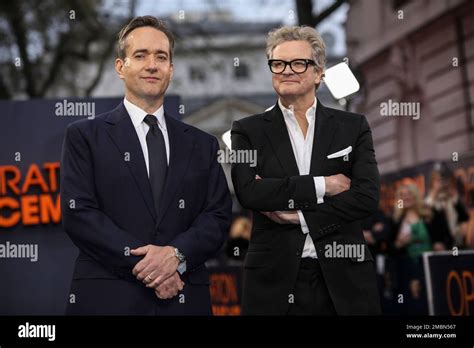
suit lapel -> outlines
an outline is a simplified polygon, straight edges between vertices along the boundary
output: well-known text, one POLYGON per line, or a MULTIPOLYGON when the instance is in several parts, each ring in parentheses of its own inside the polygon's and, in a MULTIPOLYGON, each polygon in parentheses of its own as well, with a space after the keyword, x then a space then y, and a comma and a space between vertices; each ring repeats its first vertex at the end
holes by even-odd
POLYGON ((293 151, 287 128, 281 111, 277 103, 273 108, 265 113, 264 118, 267 121, 264 129, 275 154, 285 172, 289 176, 295 176, 299 175, 299 171, 293 151))
POLYGON ((145 161, 139 140, 132 122, 122 102, 109 116, 106 120, 107 123, 111 125, 107 130, 109 135, 116 146, 117 146, 121 156, 128 167, 151 215, 156 219, 152 194, 148 178, 145 161), (130 161, 125 161, 126 153, 129 153, 130 161))
POLYGON ((334 118, 324 106, 323 106, 318 99, 316 111, 316 117, 315 132, 313 144, 310 168, 310 174, 318 177, 326 157, 326 155, 333 139, 337 128, 337 124, 334 118))
POLYGON ((169 165, 167 175, 165 186, 163 193, 162 200, 160 205, 161 209, 157 218, 156 226, 158 226, 163 218, 167 209, 171 203, 177 190, 182 184, 182 180, 189 163, 195 143, 193 137, 188 134, 189 127, 185 124, 165 114, 166 124, 169 139, 170 151, 169 165))

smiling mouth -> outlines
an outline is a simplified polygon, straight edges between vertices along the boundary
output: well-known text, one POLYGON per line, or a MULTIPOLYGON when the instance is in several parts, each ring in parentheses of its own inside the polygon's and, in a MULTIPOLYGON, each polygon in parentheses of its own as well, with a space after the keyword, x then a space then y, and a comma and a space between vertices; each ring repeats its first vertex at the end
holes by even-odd
POLYGON ((157 81, 160 79, 156 77, 142 77, 142 79, 144 79, 148 81, 157 81))

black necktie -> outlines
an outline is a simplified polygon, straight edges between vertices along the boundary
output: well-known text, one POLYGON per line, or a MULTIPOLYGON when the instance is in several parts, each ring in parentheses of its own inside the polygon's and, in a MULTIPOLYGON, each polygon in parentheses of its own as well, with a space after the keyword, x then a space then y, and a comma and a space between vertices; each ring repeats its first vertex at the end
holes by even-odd
POLYGON ((146 136, 147 148, 148 148, 149 168, 149 176, 155 208, 155 211, 158 216, 162 194, 163 191, 167 173, 167 157, 165 143, 163 135, 158 125, 156 116, 149 114, 145 116, 144 121, 150 128, 146 136))

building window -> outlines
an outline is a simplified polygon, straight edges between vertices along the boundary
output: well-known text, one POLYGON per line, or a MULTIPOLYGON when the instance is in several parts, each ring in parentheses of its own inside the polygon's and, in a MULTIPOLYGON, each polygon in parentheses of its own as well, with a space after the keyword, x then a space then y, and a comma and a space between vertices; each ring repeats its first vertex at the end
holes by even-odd
POLYGON ((238 79, 245 79, 249 78, 249 70, 248 65, 244 63, 240 63, 239 66, 234 67, 234 77, 238 79))
POLYGON ((202 82, 203 82, 206 80, 206 76, 205 71, 202 67, 195 66, 191 66, 189 70, 190 79, 193 81, 202 82))
POLYGON ((411 0, 392 0, 392 8, 393 10, 397 10, 405 6, 409 3, 413 1, 411 0))

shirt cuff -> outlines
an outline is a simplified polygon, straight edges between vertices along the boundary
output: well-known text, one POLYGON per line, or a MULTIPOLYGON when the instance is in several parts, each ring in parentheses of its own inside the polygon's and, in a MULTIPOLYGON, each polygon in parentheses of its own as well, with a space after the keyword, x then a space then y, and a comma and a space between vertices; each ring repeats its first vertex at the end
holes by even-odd
POLYGON ((178 266, 177 270, 180 275, 181 275, 185 272, 186 272, 187 267, 186 266, 186 261, 182 262, 178 265, 178 266))
POLYGON ((325 180, 323 176, 316 176, 318 177, 313 177, 314 181, 317 199, 317 204, 319 204, 324 203, 325 189, 325 180))
POLYGON ((297 212, 299 217, 301 228, 301 229, 304 235, 305 234, 309 233, 309 229, 306 222, 303 214, 301 210, 298 210, 297 212))

